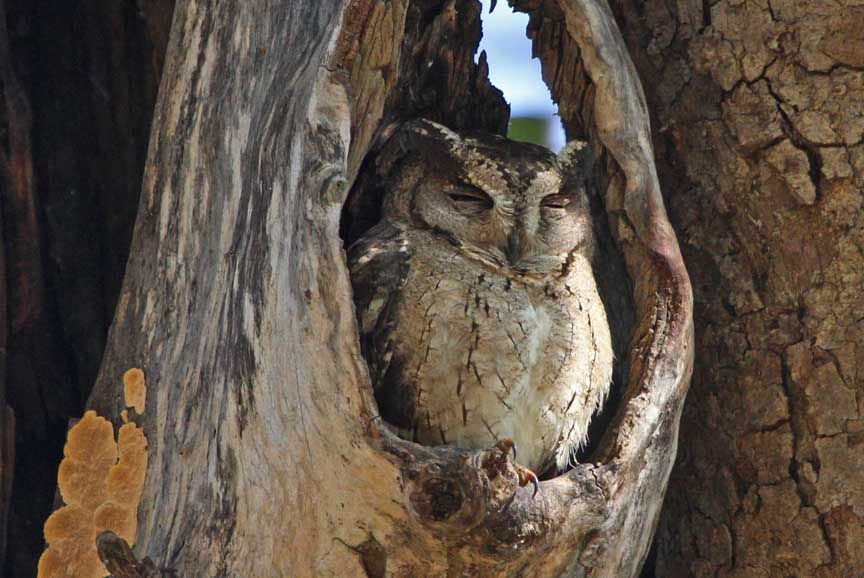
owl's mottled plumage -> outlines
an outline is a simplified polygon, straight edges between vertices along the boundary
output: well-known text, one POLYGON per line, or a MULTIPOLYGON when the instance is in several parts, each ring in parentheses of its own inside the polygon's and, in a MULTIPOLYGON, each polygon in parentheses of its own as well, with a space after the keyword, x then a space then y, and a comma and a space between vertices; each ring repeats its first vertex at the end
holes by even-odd
POLYGON ((585 438, 591 416, 605 398, 611 377, 612 357, 609 329, 591 269, 592 230, 584 187, 588 152, 574 143, 557 157, 546 149, 489 135, 462 136, 425 119, 403 125, 381 154, 378 169, 384 180, 383 217, 349 249, 349 262, 364 355, 368 363, 382 418, 423 444, 486 448, 507 437, 517 442, 519 462, 537 471, 566 467, 585 438))

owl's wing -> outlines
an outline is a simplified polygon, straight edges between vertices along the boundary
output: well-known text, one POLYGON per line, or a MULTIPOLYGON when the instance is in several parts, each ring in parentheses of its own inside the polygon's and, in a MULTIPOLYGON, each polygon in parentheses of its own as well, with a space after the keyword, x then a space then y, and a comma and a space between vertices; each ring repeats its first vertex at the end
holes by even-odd
POLYGON ((384 221, 373 227, 349 248, 348 261, 360 334, 361 348, 370 370, 370 376, 382 416, 387 421, 410 436, 415 417, 416 393, 410 384, 402 383, 402 374, 398 358, 394 358, 393 332, 398 322, 398 306, 409 271, 412 252, 410 244, 403 229, 391 223, 384 221))

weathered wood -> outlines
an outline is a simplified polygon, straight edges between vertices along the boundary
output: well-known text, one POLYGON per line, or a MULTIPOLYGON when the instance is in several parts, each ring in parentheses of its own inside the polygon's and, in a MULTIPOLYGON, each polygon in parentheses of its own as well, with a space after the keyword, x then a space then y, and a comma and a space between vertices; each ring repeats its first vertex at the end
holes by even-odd
POLYGON ((503 131, 506 113, 499 95, 489 86, 484 65, 470 60, 479 37, 477 1, 266 1, 211 3, 187 0, 177 7, 157 110, 132 253, 103 364, 89 406, 115 418, 121 409, 119 378, 128 367, 144 367, 150 386, 145 428, 150 445, 149 469, 139 520, 138 551, 181 575, 392 576, 634 576, 645 556, 675 449, 678 419, 692 361, 689 284, 659 196, 642 94, 608 9, 592 0, 562 3, 568 33, 579 44, 597 96, 593 110, 598 144, 608 147, 611 171, 603 184, 613 226, 636 286, 637 323, 627 394, 594 462, 542 483, 541 495, 518 489, 515 473, 499 452, 422 447, 395 437, 379 420, 360 353, 339 230, 343 204, 364 159, 389 132, 390 123, 422 113, 457 127, 503 131))

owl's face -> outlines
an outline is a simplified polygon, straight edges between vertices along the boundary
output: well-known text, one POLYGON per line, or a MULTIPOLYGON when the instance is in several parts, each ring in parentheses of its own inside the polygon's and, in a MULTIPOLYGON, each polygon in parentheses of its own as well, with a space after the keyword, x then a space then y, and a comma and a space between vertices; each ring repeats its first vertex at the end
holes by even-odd
POLYGON ((572 143, 558 156, 539 146, 512 141, 492 135, 461 136, 434 122, 422 120, 405 124, 395 138, 405 154, 395 168, 397 184, 392 182, 384 202, 384 218, 410 226, 431 229, 442 242, 452 243, 460 253, 498 268, 509 269, 515 274, 541 277, 563 272, 574 253, 588 253, 592 236, 585 191, 585 180, 591 153, 579 143, 572 143))

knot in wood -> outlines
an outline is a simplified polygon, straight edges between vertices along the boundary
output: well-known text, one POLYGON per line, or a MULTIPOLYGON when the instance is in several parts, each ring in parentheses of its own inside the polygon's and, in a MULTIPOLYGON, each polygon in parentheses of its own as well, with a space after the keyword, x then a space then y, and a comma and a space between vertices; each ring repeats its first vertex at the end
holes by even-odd
POLYGON ((508 452, 494 448, 486 453, 481 461, 481 466, 485 472, 490 482, 494 482, 499 476, 509 476, 515 478, 515 471, 508 458, 508 452))
POLYGON ((464 495, 458 484, 452 479, 434 476, 422 480, 410 495, 411 504, 416 513, 423 519, 435 522, 447 522, 461 511, 464 501, 464 495))

